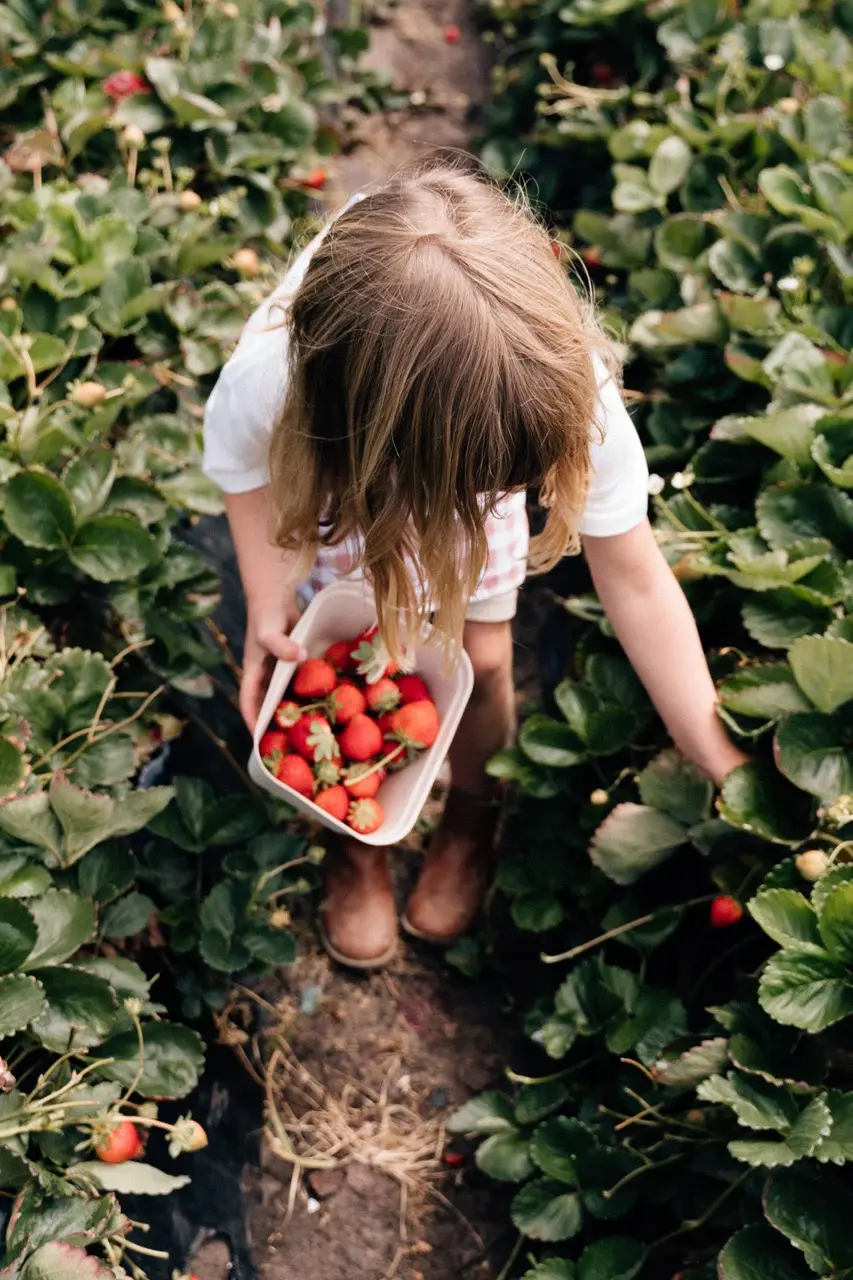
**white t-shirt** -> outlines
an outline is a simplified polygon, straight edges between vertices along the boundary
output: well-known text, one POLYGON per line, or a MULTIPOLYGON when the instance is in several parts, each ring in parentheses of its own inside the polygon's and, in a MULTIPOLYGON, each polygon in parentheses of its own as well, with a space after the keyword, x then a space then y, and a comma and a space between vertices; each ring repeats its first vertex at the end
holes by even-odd
MULTIPOLYGON (((268 457, 271 437, 285 390, 287 334, 283 311, 300 286, 321 234, 299 254, 281 283, 249 321, 232 356, 225 365, 206 406, 204 429, 204 471, 226 493, 241 493, 263 486, 269 480, 268 457)), ((592 473, 588 496, 580 526, 580 533, 594 537, 611 536, 629 531, 646 517, 648 498, 648 470, 641 442, 621 397, 618 385, 598 362, 600 397, 597 421, 601 436, 596 433, 590 448, 592 473)), ((523 505, 524 495, 511 495, 523 505)))

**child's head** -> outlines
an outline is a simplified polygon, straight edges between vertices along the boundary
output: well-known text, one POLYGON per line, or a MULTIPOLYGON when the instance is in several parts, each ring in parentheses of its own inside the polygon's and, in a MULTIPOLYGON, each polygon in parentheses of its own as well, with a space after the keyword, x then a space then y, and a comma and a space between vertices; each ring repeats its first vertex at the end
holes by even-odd
POLYGON ((499 498, 514 489, 538 486, 549 517, 532 548, 532 568, 547 568, 572 547, 586 488, 598 390, 591 354, 597 336, 545 233, 521 201, 513 201, 482 176, 442 166, 396 178, 347 209, 331 226, 314 253, 290 311, 290 378, 283 412, 271 445, 271 478, 278 541, 290 549, 357 536, 364 548, 362 566, 374 589, 384 635, 395 648, 400 626, 418 624, 432 610, 437 630, 453 644, 460 640, 466 606, 486 563, 484 517, 499 498))

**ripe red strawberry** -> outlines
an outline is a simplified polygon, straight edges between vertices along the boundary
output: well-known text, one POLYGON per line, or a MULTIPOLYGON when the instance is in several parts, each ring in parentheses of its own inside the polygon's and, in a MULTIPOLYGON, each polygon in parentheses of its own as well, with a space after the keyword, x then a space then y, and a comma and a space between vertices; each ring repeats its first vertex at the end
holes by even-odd
POLYGON ((264 761, 273 760, 288 752, 289 734, 281 729, 269 729, 261 738, 259 744, 259 753, 264 761))
POLYGON ((593 246, 584 249, 581 253, 581 258, 589 270, 596 270, 601 267, 601 258, 599 249, 593 246))
POLYGON ((331 665, 323 659, 317 658, 309 658, 298 667, 294 676, 292 684, 293 692, 299 697, 311 699, 324 698, 333 691, 337 683, 337 673, 331 665))
POLYGON ((387 772, 382 768, 369 773, 365 770, 372 768, 372 762, 361 765, 356 765, 347 770, 344 779, 344 785, 350 795, 355 798, 371 798, 376 795, 387 772))
POLYGON ((355 799, 350 806, 347 817, 347 824, 359 834, 366 835, 375 832, 381 825, 384 820, 384 815, 382 809, 377 800, 371 798, 355 799))
POLYGON ((280 729, 289 729, 293 727, 303 714, 302 708, 295 702, 288 700, 284 700, 279 705, 273 715, 273 721, 280 729))
POLYGON ((409 746, 420 749, 425 749, 433 745, 438 734, 440 722, 436 707, 430 700, 420 700, 406 705, 394 712, 391 721, 394 734, 409 746))
POLYGON ((313 797, 315 786, 314 776, 308 763, 301 755, 291 754, 282 757, 275 766, 275 775, 278 780, 300 794, 308 798, 313 797))
POLYGON ((393 736, 393 727, 392 723, 393 717, 393 712, 389 712, 381 715, 377 719, 377 723, 383 735, 383 739, 393 736))
POLYGON ((427 685, 421 677, 413 673, 399 675, 396 683, 400 693, 400 702, 402 706, 412 702, 424 700, 433 701, 432 696, 427 685))
POLYGON ((727 895, 721 895, 714 898, 711 904, 710 913, 711 923, 714 928, 725 928, 737 924, 743 916, 743 908, 737 900, 727 895))
POLYGON ((346 672, 354 669, 354 664, 351 654, 355 642, 339 641, 332 644, 324 655, 324 659, 338 672, 346 672))
POLYGON ((314 800, 318 807, 339 821, 344 821, 349 811, 350 797, 344 786, 336 785, 321 791, 314 800))
POLYGON ((359 688, 350 680, 343 680, 330 695, 327 703, 332 721, 337 725, 345 725, 357 715, 364 713, 367 704, 365 696, 359 688))
POLYGON ((118 1164, 134 1159, 142 1153, 143 1145, 135 1124, 128 1120, 121 1120, 112 1130, 107 1138, 96 1147, 95 1152, 100 1161, 112 1164, 118 1164))
POLYGON ((383 747, 383 739, 381 730, 375 721, 365 714, 355 716, 345 727, 339 739, 341 752, 349 761, 366 762, 381 752, 383 747))
POLYGON ((456 44, 459 42, 461 34, 459 27, 455 25, 449 25, 444 28, 444 39, 447 44, 456 44))
POLYGON ((366 704, 373 713, 384 713, 394 710, 399 704, 401 700, 401 695, 397 684, 390 677, 384 676, 373 684, 367 686, 366 695, 366 704))
POLYGON ((105 94, 115 102, 138 93, 150 93, 150 87, 144 78, 133 72, 126 69, 122 69, 111 74, 104 80, 102 86, 105 94))
POLYGON ((303 186, 310 189, 319 190, 325 187, 327 179, 327 174, 322 168, 318 168, 311 171, 306 177, 301 180, 303 186))
POLYGON ((373 684, 383 676, 393 676, 399 671, 398 665, 389 658, 377 626, 375 625, 356 637, 352 643, 352 655, 358 674, 364 676, 367 683, 373 684))
POLYGON ((290 749, 312 763, 322 759, 333 759, 336 753, 334 749, 335 741, 331 726, 327 718, 320 713, 310 712, 303 716, 289 732, 288 739, 290 749), (318 746, 326 746, 326 753, 317 754, 318 746))

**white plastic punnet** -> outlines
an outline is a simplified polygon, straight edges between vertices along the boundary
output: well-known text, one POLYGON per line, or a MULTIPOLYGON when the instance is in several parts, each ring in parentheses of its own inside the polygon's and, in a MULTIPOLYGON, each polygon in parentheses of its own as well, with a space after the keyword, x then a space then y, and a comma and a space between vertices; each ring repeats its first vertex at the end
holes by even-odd
MULTIPOLYGON (((453 671, 447 675, 442 650, 426 646, 416 650, 412 668, 427 681, 442 721, 436 742, 404 770, 390 773, 382 784, 378 798, 384 813, 384 822, 375 833, 363 837, 272 776, 262 764, 258 744, 292 678, 296 663, 277 662, 258 721, 249 766, 250 777, 260 786, 327 828, 370 845, 391 845, 399 842, 412 831, 446 756, 473 687, 473 671, 469 657, 463 651, 453 671)), ((368 589, 358 582, 338 582, 317 593, 292 631, 292 638, 303 646, 311 657, 322 656, 333 642, 353 638, 376 622, 375 604, 368 589)))

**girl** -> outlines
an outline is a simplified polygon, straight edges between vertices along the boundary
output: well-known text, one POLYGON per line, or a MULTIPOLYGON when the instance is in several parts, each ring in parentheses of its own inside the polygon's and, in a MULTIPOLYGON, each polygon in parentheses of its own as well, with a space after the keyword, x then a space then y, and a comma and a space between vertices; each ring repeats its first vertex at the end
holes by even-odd
MULTIPOLYGON (((654 540, 646 515, 648 475, 642 448, 608 367, 607 347, 554 255, 549 237, 525 209, 480 175, 443 165, 399 176, 369 194, 355 197, 298 258, 281 285, 250 322, 209 399, 205 424, 205 471, 222 487, 248 605, 241 710, 253 729, 273 662, 302 656, 287 635, 297 613, 297 588, 308 567, 313 591, 342 574, 366 578, 375 594, 381 631, 394 654, 405 631, 429 623, 450 657, 463 644, 475 668, 475 689, 450 753, 452 789, 403 921, 410 933, 446 943, 472 924, 488 887, 498 796, 484 769, 490 757, 510 742, 514 732, 511 622, 526 569, 545 570, 582 541, 594 583, 612 626, 678 746, 718 784, 744 758, 727 737, 715 712, 715 694, 690 608, 654 540), (536 485, 548 517, 542 534, 529 541, 524 494, 536 485)), ((331 849, 324 863, 323 939, 335 959, 364 969, 386 963, 397 946, 397 919, 386 852, 351 841, 331 849)))

